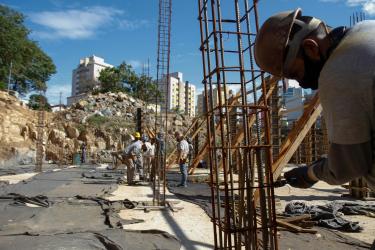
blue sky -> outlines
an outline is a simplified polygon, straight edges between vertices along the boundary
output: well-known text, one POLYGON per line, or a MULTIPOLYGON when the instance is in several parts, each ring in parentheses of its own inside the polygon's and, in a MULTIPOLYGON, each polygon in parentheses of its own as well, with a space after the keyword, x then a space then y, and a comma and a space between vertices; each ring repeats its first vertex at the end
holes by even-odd
MULTIPOLYGON (((15 9, 26 15, 26 26, 32 30, 31 38, 37 41, 47 54, 52 57, 57 67, 57 73, 49 80, 47 95, 51 103, 56 104, 59 100, 59 93, 62 92, 64 103, 71 92, 71 79, 72 71, 78 64, 80 58, 94 54, 103 58, 112 65, 117 65, 124 61, 133 65, 137 72, 141 72, 143 63, 150 59, 150 66, 151 75, 155 77, 156 63, 158 0, 82 0, 78 1, 68 0, 35 0, 31 1, 19 0, 0 0, 0 3, 15 9)), ((171 72, 179 71, 184 73, 184 78, 197 86, 198 90, 202 90, 201 81, 202 75, 201 58, 199 50, 199 24, 197 18, 198 13, 197 0, 174 0, 172 4, 171 64, 171 72)), ((302 7, 304 15, 315 16, 325 21, 332 26, 349 25, 349 17, 354 12, 362 11, 366 13, 366 19, 373 19, 375 15, 375 0, 261 0, 258 5, 261 24, 269 16, 277 12, 302 7)), ((223 3, 230 0, 222 0, 223 3)))

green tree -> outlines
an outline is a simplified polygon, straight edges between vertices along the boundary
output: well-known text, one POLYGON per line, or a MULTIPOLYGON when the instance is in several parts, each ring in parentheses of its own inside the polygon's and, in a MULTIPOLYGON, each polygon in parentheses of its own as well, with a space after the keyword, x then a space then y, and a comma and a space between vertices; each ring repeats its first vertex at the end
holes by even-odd
POLYGON ((132 67, 124 62, 119 65, 120 66, 110 68, 106 68, 101 71, 98 79, 101 83, 101 92, 125 92, 131 95, 148 103, 154 101, 156 96, 160 97, 161 94, 155 82, 151 78, 144 75, 138 76, 132 68, 132 67))
POLYGON ((28 36, 31 31, 24 26, 24 15, 3 5, 0 5, 0 82, 7 83, 10 66, 12 62, 12 83, 14 83, 13 89, 19 91, 22 95, 35 90, 46 90, 46 83, 52 74, 56 73, 56 68, 51 58, 43 52, 36 42, 29 39, 28 36))
POLYGON ((101 71, 98 79, 101 83, 101 88, 102 92, 125 92, 132 93, 132 86, 137 80, 137 76, 133 69, 132 69, 131 65, 128 65, 124 62, 119 65, 120 66, 110 68, 106 68, 101 71))
POLYGON ((48 99, 44 96, 40 94, 33 94, 29 97, 29 101, 28 105, 31 109, 36 110, 40 110, 41 108, 41 104, 44 108, 44 110, 49 111, 51 111, 51 106, 48 102, 48 99))

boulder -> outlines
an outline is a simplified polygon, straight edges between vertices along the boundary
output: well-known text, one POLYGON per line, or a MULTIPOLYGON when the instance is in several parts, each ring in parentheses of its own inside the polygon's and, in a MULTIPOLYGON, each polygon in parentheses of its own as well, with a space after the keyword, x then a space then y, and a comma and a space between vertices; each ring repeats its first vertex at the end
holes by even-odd
POLYGON ((94 145, 99 149, 97 150, 105 150, 106 148, 106 142, 104 140, 100 139, 98 140, 96 140, 94 145))
POLYGON ((78 138, 79 134, 79 133, 78 129, 71 126, 72 125, 68 125, 64 127, 67 137, 73 139, 78 138))
POLYGON ((81 131, 78 137, 78 140, 82 141, 87 143, 89 139, 89 136, 87 131, 86 130, 82 130, 84 131, 81 131))
POLYGON ((112 111, 109 107, 105 109, 100 112, 105 116, 111 116, 112 115, 112 111))
POLYGON ((133 97, 129 97, 128 101, 129 100, 133 105, 134 103, 135 105, 136 101, 133 97))
POLYGON ((89 103, 85 100, 81 100, 77 102, 75 106, 76 109, 84 109, 84 107, 89 103))
POLYGON ((66 137, 65 132, 61 131, 57 129, 53 129, 49 132, 48 139, 51 143, 56 145, 60 145, 62 146, 66 137))
POLYGON ((21 136, 23 136, 24 140, 28 139, 29 137, 29 130, 28 126, 23 126, 21 129, 21 136))

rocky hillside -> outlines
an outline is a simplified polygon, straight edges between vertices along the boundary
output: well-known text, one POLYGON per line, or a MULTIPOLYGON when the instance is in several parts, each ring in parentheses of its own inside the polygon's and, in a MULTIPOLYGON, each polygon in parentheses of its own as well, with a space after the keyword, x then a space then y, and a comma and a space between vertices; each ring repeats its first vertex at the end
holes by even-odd
MULTIPOLYGON (((120 150, 128 143, 130 136, 135 130, 135 120, 137 108, 142 108, 143 117, 142 121, 143 127, 155 128, 155 112, 143 102, 123 93, 105 93, 107 94, 90 95, 65 111, 54 113, 47 113, 47 119, 44 138, 46 160, 57 163, 66 164, 71 163, 73 153, 78 152, 82 144, 86 142, 90 160, 100 162, 109 160, 109 151, 115 149, 120 150)), ((0 166, 33 161, 35 157, 36 132, 37 112, 31 110, 16 98, 0 91, 0 135, 2 143, 0 147, 0 166)), ((171 147, 174 142, 171 137, 176 129, 182 131, 191 124, 191 119, 182 115, 173 114, 168 117, 168 134, 171 147)))
POLYGON ((19 101, 16 97, 9 95, 5 92, 0 91, 0 142, 1 140, 0 149, 0 165, 13 164, 13 162, 7 162, 11 159, 17 158, 17 161, 22 161, 29 155, 34 155, 33 151, 35 148, 35 143, 33 143, 37 135, 35 127, 37 117, 35 112, 29 109, 23 102, 19 101))

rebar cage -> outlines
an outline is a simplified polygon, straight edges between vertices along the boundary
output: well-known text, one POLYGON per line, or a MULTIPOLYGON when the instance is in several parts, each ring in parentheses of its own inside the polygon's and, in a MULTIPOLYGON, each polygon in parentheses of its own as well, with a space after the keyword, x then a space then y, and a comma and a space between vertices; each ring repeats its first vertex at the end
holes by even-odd
POLYGON ((170 42, 171 26, 172 4, 172 0, 159 0, 158 36, 157 73, 157 81, 158 87, 161 93, 161 96, 156 96, 156 102, 157 106, 155 114, 155 132, 157 132, 157 137, 156 154, 153 175, 153 202, 159 205, 165 205, 166 181, 166 162, 167 144, 166 142, 167 138, 168 110, 169 104, 168 100, 169 84, 170 79, 169 75, 170 57, 170 42), (160 109, 160 113, 157 112, 158 106, 160 109))
POLYGON ((253 58, 253 47, 258 25, 257 1, 239 0, 228 1, 212 0, 198 0, 201 41, 200 49, 202 54, 203 74, 203 81, 205 92, 205 104, 207 112, 207 132, 208 136, 212 205, 212 211, 215 245, 215 249, 277 249, 276 222, 272 173, 272 158, 270 136, 269 108, 267 104, 267 99, 273 89, 265 83, 271 78, 265 78, 262 72, 256 68, 253 58))

